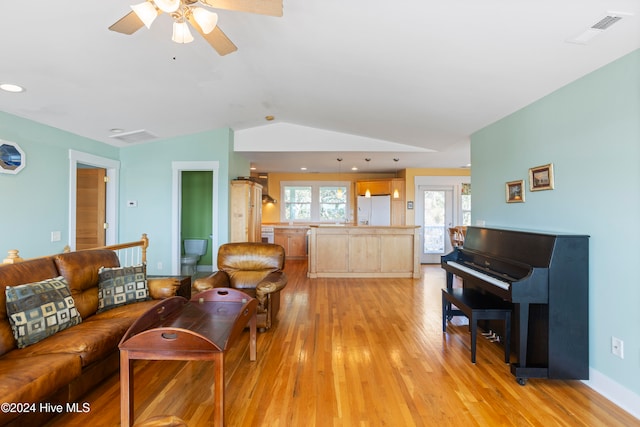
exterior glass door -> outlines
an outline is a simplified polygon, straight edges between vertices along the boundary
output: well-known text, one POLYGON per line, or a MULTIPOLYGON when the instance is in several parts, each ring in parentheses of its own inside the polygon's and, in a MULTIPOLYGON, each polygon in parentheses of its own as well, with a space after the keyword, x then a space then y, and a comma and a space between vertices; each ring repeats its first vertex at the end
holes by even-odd
POLYGON ((451 246, 448 235, 448 228, 452 226, 453 210, 453 204, 452 199, 453 193, 453 189, 449 188, 435 188, 427 186, 419 186, 420 202, 417 208, 422 211, 417 212, 422 223, 421 244, 421 263, 440 263, 440 256, 451 251, 451 246))

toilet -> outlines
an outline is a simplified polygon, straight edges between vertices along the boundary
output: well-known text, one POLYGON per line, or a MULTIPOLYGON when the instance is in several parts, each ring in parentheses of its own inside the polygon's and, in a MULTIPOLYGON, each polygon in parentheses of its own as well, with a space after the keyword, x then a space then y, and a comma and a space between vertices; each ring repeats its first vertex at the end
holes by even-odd
POLYGON ((197 264, 201 256, 205 254, 207 250, 207 240, 201 239, 184 239, 184 248, 185 254, 181 258, 181 275, 191 276, 195 275, 197 270, 197 264))

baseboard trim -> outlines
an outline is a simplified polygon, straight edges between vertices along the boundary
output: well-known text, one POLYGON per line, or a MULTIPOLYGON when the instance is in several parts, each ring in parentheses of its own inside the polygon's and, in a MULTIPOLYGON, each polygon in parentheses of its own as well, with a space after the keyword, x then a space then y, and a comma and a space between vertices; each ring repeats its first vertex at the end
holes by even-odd
POLYGON ((590 368, 590 379, 582 382, 618 406, 631 414, 640 420, 640 396, 632 391, 616 382, 595 369, 590 368))

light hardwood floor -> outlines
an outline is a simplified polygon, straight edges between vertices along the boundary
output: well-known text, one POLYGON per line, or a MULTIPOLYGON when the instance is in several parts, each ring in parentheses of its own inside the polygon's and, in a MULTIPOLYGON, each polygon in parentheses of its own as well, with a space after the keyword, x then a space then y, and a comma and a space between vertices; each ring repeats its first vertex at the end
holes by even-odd
MULTIPOLYGON (((640 425, 640 421, 616 406, 579 381, 529 380, 526 386, 519 386, 504 362, 502 346, 479 338, 477 364, 470 364, 470 339, 465 319, 454 318, 446 334, 442 334, 440 291, 445 281, 444 271, 438 266, 423 266, 423 279, 306 279, 306 261, 287 261, 288 284, 282 294, 279 321, 273 329, 258 335, 258 362, 248 361, 247 335, 228 353, 226 361, 226 425, 231 426, 481 426, 623 426, 640 425)), ((203 362, 140 362, 135 363, 135 418, 139 421, 161 414, 172 414, 181 417, 194 427, 211 425, 213 372, 212 366, 203 362)), ((117 374, 85 398, 91 409, 88 414, 67 414, 54 420, 48 426, 119 426, 119 386, 117 374)))

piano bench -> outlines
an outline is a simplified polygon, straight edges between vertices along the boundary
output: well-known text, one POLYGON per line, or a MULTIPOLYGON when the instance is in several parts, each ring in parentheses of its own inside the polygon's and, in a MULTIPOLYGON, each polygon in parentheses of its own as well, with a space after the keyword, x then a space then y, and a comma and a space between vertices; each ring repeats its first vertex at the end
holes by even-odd
POLYGON ((449 316, 462 314, 468 318, 471 331, 471 362, 476 364, 476 348, 477 322, 480 320, 505 320, 505 336, 504 340, 505 356, 505 363, 510 363, 510 357, 511 315, 512 308, 510 303, 490 294, 484 294, 474 289, 456 288, 454 289, 442 289, 442 306, 443 332, 446 332, 446 323, 449 316), (453 304, 460 310, 452 310, 451 306, 453 304))

